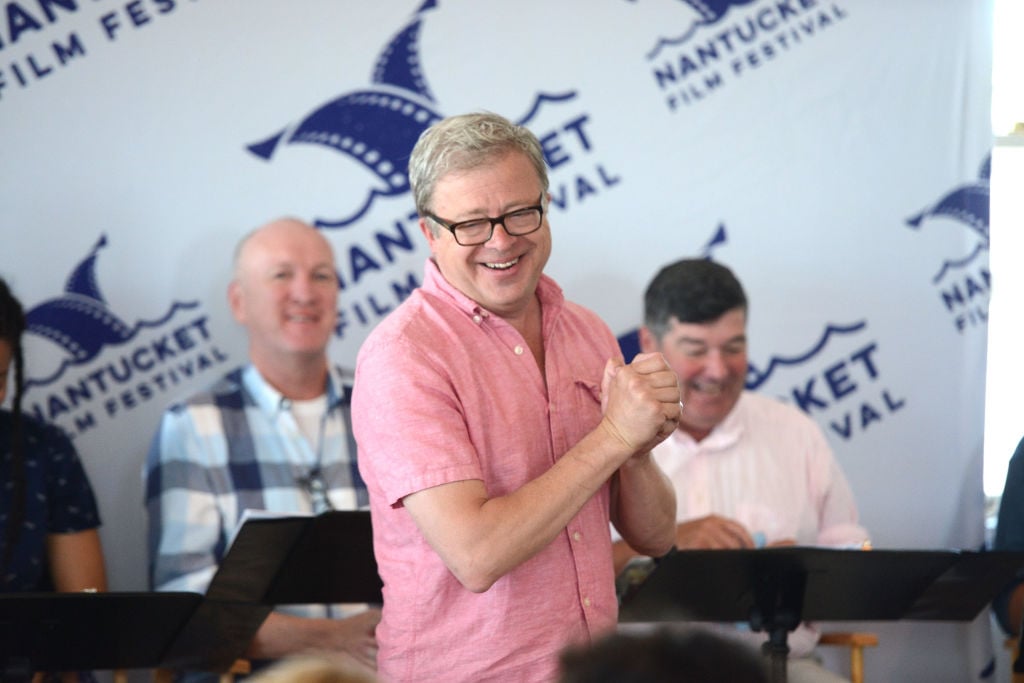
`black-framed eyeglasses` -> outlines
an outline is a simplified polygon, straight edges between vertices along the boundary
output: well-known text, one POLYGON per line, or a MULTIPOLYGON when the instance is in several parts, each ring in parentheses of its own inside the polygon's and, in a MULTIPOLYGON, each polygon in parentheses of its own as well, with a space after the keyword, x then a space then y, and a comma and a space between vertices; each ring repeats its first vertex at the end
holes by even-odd
POLYGON ((524 236, 536 231, 542 226, 544 210, 542 193, 536 205, 517 209, 495 217, 481 217, 453 223, 444 220, 431 213, 426 214, 428 218, 452 233, 457 243, 463 246, 475 246, 483 244, 490 240, 496 225, 501 225, 509 236, 524 236))

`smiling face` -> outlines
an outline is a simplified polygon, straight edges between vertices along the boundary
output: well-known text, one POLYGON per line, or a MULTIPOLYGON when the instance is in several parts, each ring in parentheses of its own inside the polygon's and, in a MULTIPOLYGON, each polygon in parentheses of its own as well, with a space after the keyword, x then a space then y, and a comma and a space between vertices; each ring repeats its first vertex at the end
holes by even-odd
POLYGON ((745 333, 746 317, 745 308, 735 308, 708 323, 680 323, 676 317, 670 318, 668 330, 660 339, 656 339, 646 327, 640 330, 641 347, 646 352, 661 352, 676 373, 682 386, 684 407, 679 427, 698 440, 702 439, 729 414, 738 401, 744 389, 748 364, 747 346, 745 333))
POLYGON ((248 331, 250 356, 257 368, 276 367, 304 360, 324 362, 325 349, 336 322, 338 285, 331 248, 323 236, 312 227, 294 220, 286 219, 269 224, 252 234, 241 246, 236 261, 235 278, 229 288, 229 301, 233 315, 248 331))
MULTIPOLYGON (((420 225, 441 273, 450 284, 489 311, 504 318, 521 318, 533 303, 537 285, 551 252, 550 229, 545 215, 540 229, 525 236, 509 236, 502 226, 496 226, 490 239, 485 244, 469 247, 459 245, 450 231, 439 227, 428 218, 421 218, 420 225)), ((483 165, 470 169, 449 172, 436 182, 430 206, 431 213, 450 223, 489 216, 498 216, 517 209, 536 205, 542 189, 536 170, 525 154, 518 151, 510 151, 495 157, 483 165)))

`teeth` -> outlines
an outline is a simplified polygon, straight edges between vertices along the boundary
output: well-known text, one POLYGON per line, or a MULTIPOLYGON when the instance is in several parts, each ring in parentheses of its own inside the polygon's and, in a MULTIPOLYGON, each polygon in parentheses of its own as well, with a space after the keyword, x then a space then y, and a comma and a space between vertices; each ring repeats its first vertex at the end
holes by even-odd
POLYGON ((510 268, 518 263, 518 258, 507 262, 501 263, 485 263, 484 265, 488 268, 498 270, 504 270, 510 268))

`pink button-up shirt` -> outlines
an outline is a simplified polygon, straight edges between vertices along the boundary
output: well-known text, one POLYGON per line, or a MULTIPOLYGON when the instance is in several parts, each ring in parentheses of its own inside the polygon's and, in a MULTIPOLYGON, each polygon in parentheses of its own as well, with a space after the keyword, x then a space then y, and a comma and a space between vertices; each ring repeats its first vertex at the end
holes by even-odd
POLYGON ((491 497, 509 494, 542 474, 600 422, 599 386, 605 361, 621 355, 612 333, 594 313, 565 300, 559 287, 550 278, 542 277, 537 290, 542 306, 546 372, 544 378, 525 340, 514 328, 453 288, 428 259, 423 285, 376 327, 359 351, 352 411, 360 470, 369 488, 376 558, 384 585, 383 619, 377 629, 379 674, 386 682, 551 681, 556 678, 558 654, 566 644, 583 642, 614 627, 617 615, 609 531, 609 485, 604 486, 545 549, 498 580, 488 591, 476 594, 464 588, 425 540, 401 502, 406 495, 434 486, 469 479, 481 479, 491 497))

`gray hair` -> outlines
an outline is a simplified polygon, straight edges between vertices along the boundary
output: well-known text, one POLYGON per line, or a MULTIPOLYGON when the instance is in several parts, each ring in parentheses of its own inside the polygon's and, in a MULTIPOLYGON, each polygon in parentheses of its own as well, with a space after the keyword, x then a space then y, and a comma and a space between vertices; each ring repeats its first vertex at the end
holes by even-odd
POLYGON ((523 152, 535 168, 544 192, 548 191, 549 183, 541 144, 535 135, 526 128, 490 112, 478 112, 445 118, 422 133, 412 151, 409 163, 409 178, 417 211, 422 215, 430 213, 434 190, 438 181, 451 171, 465 171, 482 165, 510 151, 523 152))

